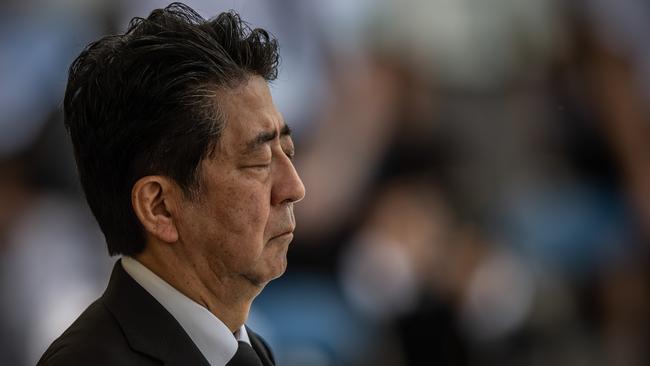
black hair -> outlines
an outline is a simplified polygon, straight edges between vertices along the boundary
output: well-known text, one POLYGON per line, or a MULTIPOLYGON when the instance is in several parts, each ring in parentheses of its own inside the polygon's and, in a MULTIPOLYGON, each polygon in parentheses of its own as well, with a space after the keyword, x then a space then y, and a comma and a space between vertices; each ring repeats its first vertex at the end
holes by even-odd
POLYGON ((135 255, 145 248, 144 231, 131 206, 131 190, 137 180, 148 175, 163 175, 172 178, 190 198, 200 190, 200 163, 214 149, 224 124, 216 91, 242 85, 251 75, 258 75, 269 81, 276 79, 279 56, 277 41, 263 29, 251 29, 234 11, 224 12, 209 20, 204 19, 188 6, 180 3, 173 3, 163 9, 156 9, 146 18, 133 18, 124 34, 106 36, 88 45, 71 65, 64 101, 64 120, 73 144, 80 179, 88 204, 105 236, 110 254, 135 255))

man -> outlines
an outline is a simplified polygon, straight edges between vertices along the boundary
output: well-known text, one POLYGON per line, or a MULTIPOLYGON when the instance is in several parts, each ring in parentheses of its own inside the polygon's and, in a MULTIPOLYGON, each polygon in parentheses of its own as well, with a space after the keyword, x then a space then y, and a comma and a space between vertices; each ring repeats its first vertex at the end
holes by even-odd
POLYGON ((123 255, 116 264, 107 289, 44 354, 38 365, 274 365, 273 356, 263 340, 244 325, 252 302, 269 281, 281 275, 286 267, 286 254, 295 226, 292 205, 305 196, 303 185, 291 161, 294 151, 289 129, 272 102, 267 83, 277 77, 277 42, 261 29, 250 30, 233 11, 206 21, 184 4, 175 3, 164 9, 154 10, 147 19, 135 18, 124 35, 107 36, 89 45, 72 64, 64 102, 65 123, 72 139, 81 182, 88 202, 106 238, 110 253, 123 255))

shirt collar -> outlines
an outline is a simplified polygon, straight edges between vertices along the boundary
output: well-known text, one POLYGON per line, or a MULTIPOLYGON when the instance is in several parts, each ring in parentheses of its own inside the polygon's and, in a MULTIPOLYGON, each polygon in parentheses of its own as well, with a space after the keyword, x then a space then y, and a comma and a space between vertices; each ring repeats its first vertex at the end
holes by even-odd
POLYGON ((243 341, 250 344, 250 340, 244 325, 233 334, 225 324, 212 313, 177 290, 135 259, 124 255, 121 262, 125 271, 166 309, 178 322, 186 332, 204 356, 212 366, 224 366, 236 353, 238 346, 238 341, 243 341))

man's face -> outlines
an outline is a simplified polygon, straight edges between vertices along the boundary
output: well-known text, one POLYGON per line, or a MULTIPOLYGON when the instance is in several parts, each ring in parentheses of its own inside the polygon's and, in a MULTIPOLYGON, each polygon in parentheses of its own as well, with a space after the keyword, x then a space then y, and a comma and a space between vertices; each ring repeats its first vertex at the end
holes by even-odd
POLYGON ((266 81, 260 77, 251 77, 248 82, 233 90, 221 92, 219 102, 226 122, 214 154, 202 162, 199 198, 183 200, 176 224, 179 232, 179 238, 197 266, 199 271, 216 275, 222 279, 245 280, 259 286, 281 275, 286 270, 286 255, 295 225, 293 204, 304 197, 305 189, 291 161, 294 151, 293 143, 282 117, 274 105, 266 81))

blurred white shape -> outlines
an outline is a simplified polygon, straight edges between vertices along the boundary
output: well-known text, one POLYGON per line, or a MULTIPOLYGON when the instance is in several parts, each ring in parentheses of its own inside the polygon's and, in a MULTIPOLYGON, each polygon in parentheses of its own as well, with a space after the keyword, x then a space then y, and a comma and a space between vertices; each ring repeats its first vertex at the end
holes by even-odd
POLYGON ((535 293, 535 284, 531 272, 519 259, 510 254, 502 252, 493 254, 484 260, 475 271, 466 292, 460 320, 468 334, 473 338, 480 341, 494 340, 503 338, 519 328, 527 319, 530 313, 535 293))
POLYGON ((33 327, 31 331, 32 335, 28 348, 28 352, 31 360, 37 359, 47 346, 67 328, 93 300, 97 298, 100 289, 95 282, 79 279, 74 282, 57 286, 57 294, 49 294, 47 301, 47 311, 39 311, 34 314, 33 327))
POLYGON ((408 0, 397 2, 385 2, 385 6, 377 17, 377 28, 383 33, 385 46, 423 69, 432 71, 445 83, 468 87, 494 87, 510 80, 518 73, 545 61, 562 39, 562 30, 559 11, 556 0, 408 0))
POLYGON ((355 306, 370 317, 380 319, 387 318, 405 313, 412 309, 416 304, 418 294, 416 274, 408 254, 399 243, 394 242, 387 238, 371 233, 366 233, 360 235, 344 255, 341 268, 342 286, 345 294, 355 306))
POLYGON ((28 364, 34 364, 52 341, 61 334, 84 309, 100 295, 107 282, 112 260, 107 255, 103 239, 95 222, 80 205, 54 195, 43 195, 34 199, 29 207, 17 217, 17 221, 10 235, 7 249, 0 258, 0 280, 4 282, 0 287, 11 292, 3 295, 8 313, 2 314, 20 333, 15 336, 25 341, 28 364))

